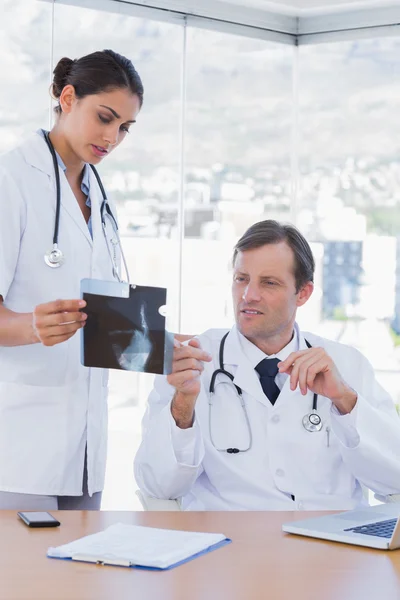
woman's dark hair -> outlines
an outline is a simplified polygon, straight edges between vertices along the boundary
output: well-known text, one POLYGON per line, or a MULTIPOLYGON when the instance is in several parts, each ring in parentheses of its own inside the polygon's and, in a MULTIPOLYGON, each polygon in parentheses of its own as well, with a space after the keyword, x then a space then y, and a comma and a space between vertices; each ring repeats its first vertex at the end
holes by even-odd
POLYGON ((293 252, 295 265, 294 273, 296 284, 296 294, 308 282, 314 280, 315 261, 310 246, 303 236, 294 226, 286 224, 281 224, 273 220, 264 220, 253 225, 248 229, 235 245, 233 257, 233 267, 238 253, 238 252, 258 248, 270 244, 277 244, 281 242, 286 242, 293 252))
MULTIPOLYGON (((139 98, 141 108, 143 101, 144 89, 139 75, 129 59, 111 50, 107 49, 102 51, 98 51, 74 60, 64 57, 58 62, 53 72, 53 80, 51 91, 54 98, 59 99, 64 87, 69 84, 74 87, 76 96, 80 99, 86 96, 122 88, 128 89, 139 98)), ((59 103, 55 108, 56 112, 60 113, 61 109, 59 103)))

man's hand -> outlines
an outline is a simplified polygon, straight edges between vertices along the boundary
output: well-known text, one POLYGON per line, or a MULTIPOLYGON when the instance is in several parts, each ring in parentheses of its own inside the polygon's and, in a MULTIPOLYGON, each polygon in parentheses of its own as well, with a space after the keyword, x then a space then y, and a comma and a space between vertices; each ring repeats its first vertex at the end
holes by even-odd
POLYGON ((79 311, 87 304, 84 300, 73 300, 58 300, 39 305, 33 310, 33 329, 36 336, 41 343, 46 346, 53 346, 69 339, 75 334, 77 330, 82 328, 86 321, 87 315, 79 311))
POLYGON ((195 337, 195 335, 181 334, 174 334, 175 340, 177 340, 180 342, 184 342, 190 340, 195 337))
POLYGON ((290 387, 292 391, 299 385, 302 394, 306 395, 308 390, 319 395, 329 398, 332 402, 342 414, 346 414, 352 411, 357 401, 357 393, 343 380, 332 359, 323 348, 314 347, 309 349, 299 351, 290 354, 287 359, 278 364, 280 373, 287 373, 290 377, 290 387))
POLYGON ((198 340, 192 339, 187 346, 183 346, 176 338, 173 343, 175 344, 172 368, 172 373, 167 376, 167 380, 176 390, 171 406, 171 413, 178 427, 185 429, 192 426, 194 418, 194 409, 197 398, 200 392, 200 375, 204 368, 203 364, 204 360, 208 362, 212 359, 210 355, 202 350, 198 340))

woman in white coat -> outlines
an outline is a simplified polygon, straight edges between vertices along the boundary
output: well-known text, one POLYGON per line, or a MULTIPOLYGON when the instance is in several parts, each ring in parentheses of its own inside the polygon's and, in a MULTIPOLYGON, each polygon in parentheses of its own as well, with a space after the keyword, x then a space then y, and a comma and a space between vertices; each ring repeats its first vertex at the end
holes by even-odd
POLYGON ((84 302, 79 299, 81 278, 113 280, 119 257, 114 228, 110 220, 101 215, 102 193, 90 165, 96 165, 122 142, 139 113, 143 99, 143 87, 139 76, 130 60, 110 50, 103 50, 75 60, 61 58, 54 71, 52 93, 57 102, 55 124, 51 132, 39 131, 0 159, 0 508, 25 509, 98 509, 104 484, 107 438, 107 371, 85 368, 80 364, 79 331, 85 324, 84 302), (56 217, 56 168, 58 173, 61 194, 58 241, 65 260, 59 268, 50 268, 48 251, 52 249, 56 217))
POLYGON ((314 261, 309 245, 296 229, 270 220, 251 226, 235 246, 232 290, 236 324, 230 331, 209 330, 185 346, 175 348, 173 372, 168 378, 157 377, 143 422, 143 439, 135 460, 136 481, 146 494, 163 499, 182 498, 184 510, 300 510, 349 509, 365 503, 362 485, 381 495, 400 494, 400 422, 392 400, 376 381, 372 367, 356 349, 300 330, 295 322, 297 309, 307 301, 313 290, 314 261))

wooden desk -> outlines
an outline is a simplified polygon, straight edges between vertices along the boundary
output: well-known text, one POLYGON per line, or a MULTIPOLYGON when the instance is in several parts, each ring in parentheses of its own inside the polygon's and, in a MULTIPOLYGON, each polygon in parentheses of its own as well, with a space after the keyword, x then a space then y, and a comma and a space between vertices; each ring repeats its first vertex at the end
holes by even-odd
POLYGON ((255 600, 400 600, 400 551, 387 552, 292 536, 281 532, 281 523, 319 513, 271 512, 235 512, 183 513, 177 512, 155 513, 53 511, 63 525, 54 529, 30 529, 21 522, 13 511, 0 511, 0 600, 255 600), (91 565, 47 558, 46 551, 49 546, 56 546, 98 531, 116 522, 172 528, 224 533, 233 540, 231 544, 167 572, 153 572, 117 567, 91 565))

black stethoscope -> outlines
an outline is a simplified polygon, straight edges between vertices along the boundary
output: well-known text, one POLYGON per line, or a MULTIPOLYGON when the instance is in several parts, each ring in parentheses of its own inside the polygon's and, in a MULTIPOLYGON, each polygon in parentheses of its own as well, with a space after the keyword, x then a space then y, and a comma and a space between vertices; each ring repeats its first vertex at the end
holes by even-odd
MULTIPOLYGON (((106 242, 108 252, 112 265, 113 276, 120 282, 123 282, 119 274, 116 252, 116 246, 119 246, 128 282, 129 280, 129 274, 125 257, 122 249, 121 242, 118 231, 118 225, 110 207, 102 181, 94 165, 89 164, 95 176, 103 198, 100 209, 100 213, 103 231, 106 242), (108 238, 106 234, 106 218, 107 216, 113 230, 113 237, 109 240, 113 246, 113 251, 111 251, 108 238)), ((53 239, 53 249, 44 255, 45 264, 52 268, 58 268, 65 262, 64 253, 58 248, 58 239, 60 218, 61 202, 61 188, 59 171, 57 157, 54 147, 47 131, 42 130, 47 145, 52 157, 56 183, 56 212, 53 239)))
MULTIPOLYGON (((214 371, 211 377, 209 388, 209 426, 210 440, 215 449, 222 452, 226 452, 232 454, 249 451, 252 446, 252 433, 250 423, 241 388, 234 383, 234 377, 231 373, 224 369, 223 353, 226 339, 229 334, 228 331, 223 337, 220 343, 219 352, 219 368, 214 371), (216 379, 218 375, 224 375, 228 377, 235 387, 243 410, 248 431, 249 441, 247 448, 242 449, 234 448, 220 449, 215 446, 212 435, 212 425, 211 418, 213 398, 215 390, 216 379)), ((312 411, 303 417, 302 422, 304 429, 309 432, 314 432, 322 430, 322 420, 317 411, 318 395, 314 392, 313 397, 312 411)), ((311 349, 311 344, 305 339, 306 346, 311 349)))

